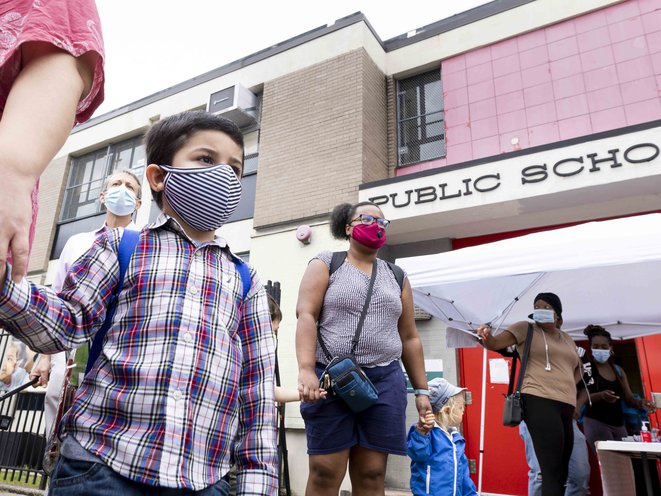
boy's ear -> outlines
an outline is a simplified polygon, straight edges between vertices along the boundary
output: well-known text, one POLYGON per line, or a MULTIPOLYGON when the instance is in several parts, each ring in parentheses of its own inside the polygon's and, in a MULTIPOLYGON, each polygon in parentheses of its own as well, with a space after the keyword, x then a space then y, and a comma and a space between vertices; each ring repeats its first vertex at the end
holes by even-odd
POLYGON ((164 183, 165 173, 159 165, 151 164, 147 166, 145 173, 148 182, 152 190, 158 192, 163 191, 164 187, 164 183))

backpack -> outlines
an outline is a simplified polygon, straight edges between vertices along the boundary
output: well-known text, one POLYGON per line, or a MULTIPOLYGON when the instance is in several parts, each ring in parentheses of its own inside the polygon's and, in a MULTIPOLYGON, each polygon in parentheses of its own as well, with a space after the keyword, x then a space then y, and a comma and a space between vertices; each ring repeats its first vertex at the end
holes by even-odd
MULTIPOLYGON (((330 265, 329 272, 329 277, 343 264, 347 256, 346 250, 341 252, 333 252, 330 265)), ((386 261, 396 280, 400 289, 400 293, 403 290, 404 272, 400 267, 393 263, 386 261)))
MULTIPOLYGON (((114 316, 118 301, 118 297, 123 285, 125 275, 128 265, 140 238, 140 231, 125 229, 119 245, 117 254, 119 265, 119 279, 118 283, 114 289, 108 306, 104 323, 95 335, 90 348, 85 374, 89 373, 95 361, 101 353, 103 341, 113 321, 114 316)), ((250 268, 241 258, 232 255, 232 259, 241 278, 243 290, 242 295, 242 302, 246 298, 251 286, 250 268)))

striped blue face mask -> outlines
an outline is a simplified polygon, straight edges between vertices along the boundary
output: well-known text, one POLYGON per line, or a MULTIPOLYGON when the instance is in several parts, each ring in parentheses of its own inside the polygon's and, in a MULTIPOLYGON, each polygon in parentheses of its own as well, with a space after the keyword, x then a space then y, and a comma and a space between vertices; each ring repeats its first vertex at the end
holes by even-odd
POLYGON ((226 164, 220 164, 209 167, 199 168, 177 168, 165 165, 160 166, 166 173, 164 181, 164 195, 170 206, 181 219, 195 229, 202 231, 214 231, 223 225, 236 209, 241 198, 242 186, 232 167, 226 164))

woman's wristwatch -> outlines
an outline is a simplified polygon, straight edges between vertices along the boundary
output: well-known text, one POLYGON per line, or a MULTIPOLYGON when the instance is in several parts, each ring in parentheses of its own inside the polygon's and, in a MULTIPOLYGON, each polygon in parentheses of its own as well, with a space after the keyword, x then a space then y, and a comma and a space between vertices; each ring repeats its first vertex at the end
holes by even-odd
POLYGON ((417 396, 421 395, 428 396, 429 396, 429 390, 427 389, 415 389, 414 391, 414 395, 417 396))

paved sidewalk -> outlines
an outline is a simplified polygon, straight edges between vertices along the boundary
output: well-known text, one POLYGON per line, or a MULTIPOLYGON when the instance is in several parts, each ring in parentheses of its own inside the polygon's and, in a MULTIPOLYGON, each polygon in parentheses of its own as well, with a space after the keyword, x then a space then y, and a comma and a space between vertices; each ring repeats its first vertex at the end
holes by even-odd
POLYGON ((41 490, 36 489, 3 483, 0 483, 0 496, 14 496, 18 495, 27 496, 43 496, 46 492, 41 490))

